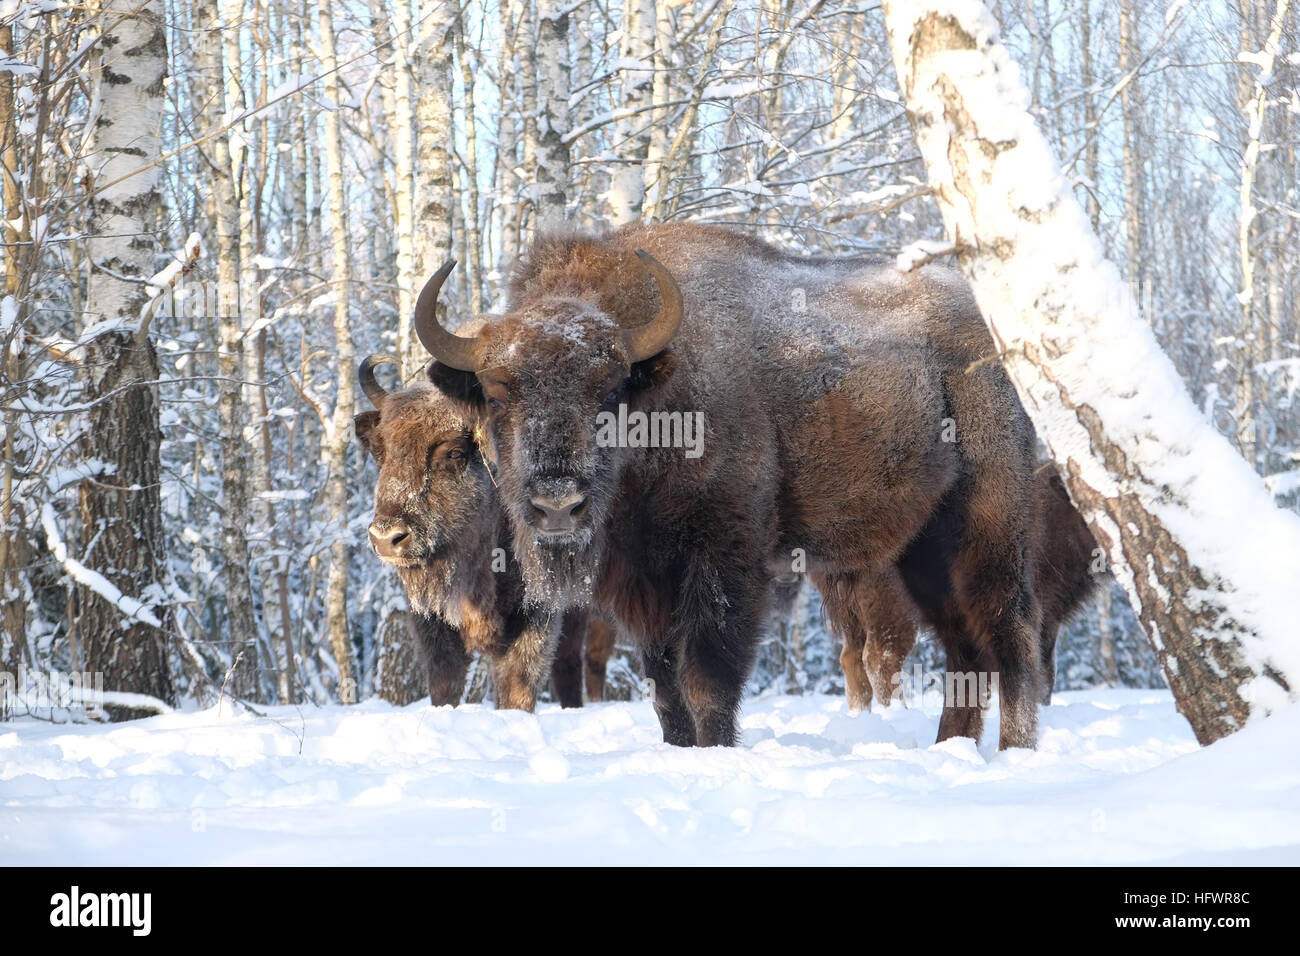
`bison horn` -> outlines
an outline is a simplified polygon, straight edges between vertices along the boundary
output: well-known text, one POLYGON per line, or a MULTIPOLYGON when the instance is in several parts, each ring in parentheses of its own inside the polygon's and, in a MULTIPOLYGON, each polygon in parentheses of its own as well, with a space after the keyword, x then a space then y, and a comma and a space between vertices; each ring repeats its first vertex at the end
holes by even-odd
POLYGON ((378 365, 388 364, 401 365, 395 357, 378 354, 368 356, 361 364, 358 375, 359 381, 366 396, 376 408, 380 407, 383 400, 388 393, 376 380, 374 370, 378 365))
POLYGON ((679 287, 669 271, 646 251, 639 249, 635 252, 655 278, 662 302, 660 312, 649 323, 624 331, 624 338, 632 362, 645 360, 664 350, 678 330, 683 314, 683 300, 679 287))
POLYGON ((477 369, 476 347, 477 339, 459 336, 450 332, 439 323, 436 312, 437 302, 441 287, 456 264, 456 260, 450 258, 428 281, 418 296, 415 312, 415 329, 422 344, 436 360, 454 369, 473 372, 477 369))

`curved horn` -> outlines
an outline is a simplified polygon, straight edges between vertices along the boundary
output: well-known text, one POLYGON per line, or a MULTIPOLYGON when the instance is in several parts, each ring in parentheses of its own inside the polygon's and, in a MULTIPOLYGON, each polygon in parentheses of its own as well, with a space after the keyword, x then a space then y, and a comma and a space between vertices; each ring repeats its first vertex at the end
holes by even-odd
POLYGON ((358 376, 359 381, 365 395, 376 408, 380 407, 383 400, 388 393, 376 380, 374 370, 377 366, 385 364, 400 365, 398 359, 392 356, 380 354, 375 354, 367 357, 360 365, 358 376))
POLYGON ((418 338, 429 353, 437 360, 450 367, 464 371, 475 371, 477 367, 476 354, 476 339, 458 336, 445 329, 438 321, 436 313, 437 300, 443 283, 456 264, 456 260, 450 259, 430 278, 420 293, 416 304, 414 321, 418 338))
POLYGON ((679 287, 668 270, 645 250, 639 249, 635 253, 655 278, 662 302, 661 310, 656 317, 646 324, 625 331, 624 335, 631 361, 636 362, 652 357, 665 349, 679 328, 683 313, 683 300, 679 287))

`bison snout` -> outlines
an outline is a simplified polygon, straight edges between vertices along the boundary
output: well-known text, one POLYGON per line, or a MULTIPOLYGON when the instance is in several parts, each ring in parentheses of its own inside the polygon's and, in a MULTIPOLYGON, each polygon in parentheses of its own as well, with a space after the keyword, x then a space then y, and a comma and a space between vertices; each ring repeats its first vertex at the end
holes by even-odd
POLYGON ((529 499, 533 509, 532 522, 535 529, 546 534, 565 534, 577 530, 587 510, 589 495, 573 480, 551 480, 538 485, 529 499))
POLYGON ((375 553, 381 558, 400 559, 407 557, 412 544, 412 537, 409 527, 405 522, 376 520, 369 526, 369 537, 375 553))

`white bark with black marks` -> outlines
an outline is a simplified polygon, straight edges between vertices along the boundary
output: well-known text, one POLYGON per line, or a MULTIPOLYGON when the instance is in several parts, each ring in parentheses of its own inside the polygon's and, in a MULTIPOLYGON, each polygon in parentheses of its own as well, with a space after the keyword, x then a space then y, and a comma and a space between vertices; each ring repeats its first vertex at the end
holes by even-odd
POLYGON ((1200 741, 1211 742, 1296 699, 1300 684, 1300 643, 1294 637, 1300 615, 1300 518, 1276 507, 1258 477, 1198 412, 1172 364, 1160 349, 1114 265, 1108 261, 1031 115, 1019 71, 1002 45, 995 20, 978 0, 886 1, 885 12, 895 63, 909 114, 949 236, 1028 412, 1136 610, 1182 711, 1200 741))

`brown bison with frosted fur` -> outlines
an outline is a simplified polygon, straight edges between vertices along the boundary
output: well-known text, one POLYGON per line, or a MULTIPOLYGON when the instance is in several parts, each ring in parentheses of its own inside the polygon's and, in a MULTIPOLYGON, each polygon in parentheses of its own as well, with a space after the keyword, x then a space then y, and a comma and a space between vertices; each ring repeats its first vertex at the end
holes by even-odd
MULTIPOLYGON (((840 656, 850 708, 867 709, 875 699, 886 703, 897 698, 901 689, 901 668, 915 645, 918 629, 931 624, 909 595, 897 568, 890 567, 864 584, 853 575, 814 575, 814 582, 822 594, 824 613, 843 643, 840 656)), ((1041 606, 1040 653, 1042 672, 1042 703, 1050 703, 1055 674, 1056 643, 1060 627, 1082 606, 1094 589, 1097 578, 1092 569, 1096 543, 1053 468, 1041 465, 1034 486, 1035 520, 1031 530, 1035 588, 1041 606)), ((996 661, 981 659, 978 670, 996 669, 996 661)))
POLYGON ((430 696, 435 705, 460 702, 472 651, 490 655, 499 706, 533 710, 539 686, 554 653, 552 680, 554 696, 565 707, 582 706, 584 676, 583 643, 588 644, 585 677, 591 700, 602 699, 605 665, 613 645, 613 631, 604 620, 579 607, 560 614, 525 602, 519 566, 509 554, 510 533, 497 504, 492 480, 476 445, 472 423, 427 382, 388 392, 377 383, 374 367, 394 359, 372 355, 362 363, 358 378, 376 410, 359 413, 354 421, 356 435, 378 464, 374 519, 369 528, 370 543, 381 560, 396 568, 413 613, 413 625, 426 662, 430 696), (562 620, 557 651, 555 642, 556 623, 562 620))
MULTIPOLYGON (((943 639, 952 666, 966 671, 983 659, 996 660, 1001 698, 1000 746, 1033 746, 1043 682, 1038 639, 1041 621, 1030 556, 1035 434, 1002 367, 985 359, 995 353, 967 285, 951 270, 931 267, 903 276, 890 263, 797 258, 730 230, 686 225, 632 226, 605 237, 543 236, 514 278, 508 313, 471 336, 457 336, 438 325, 435 300, 451 262, 422 290, 415 323, 422 342, 439 361, 429 368, 432 382, 486 424, 501 497, 530 599, 558 610, 592 602, 613 612, 621 629, 640 645, 666 740, 679 744, 733 744, 742 689, 752 663, 771 575, 786 572, 797 548, 811 573, 873 575, 896 563, 908 592, 943 639), (706 439, 698 458, 664 447, 629 447, 596 440, 599 412, 703 413, 706 439)), ((938 736, 981 735, 982 709, 945 705, 938 736)))

